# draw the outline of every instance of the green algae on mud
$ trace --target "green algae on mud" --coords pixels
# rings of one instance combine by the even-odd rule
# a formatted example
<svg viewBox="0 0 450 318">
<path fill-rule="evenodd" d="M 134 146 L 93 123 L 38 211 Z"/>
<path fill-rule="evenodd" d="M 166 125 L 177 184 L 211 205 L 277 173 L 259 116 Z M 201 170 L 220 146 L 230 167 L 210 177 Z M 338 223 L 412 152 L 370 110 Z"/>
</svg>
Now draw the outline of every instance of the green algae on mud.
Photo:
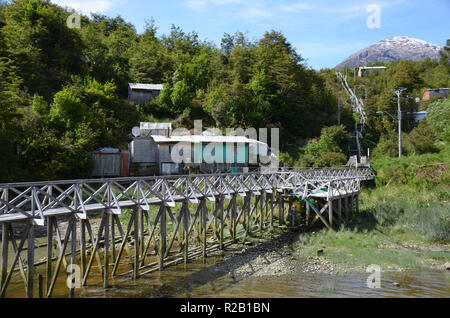
<svg viewBox="0 0 450 318">
<path fill-rule="evenodd" d="M 337 265 L 344 271 L 364 271 L 370 264 L 377 264 L 385 270 L 406 270 L 443 269 L 445 263 L 450 262 L 450 203 L 440 200 L 432 191 L 413 189 L 405 186 L 370 189 L 366 189 L 362 192 L 360 200 L 362 210 L 349 222 L 343 223 L 337 231 L 330 231 L 323 229 L 307 232 L 300 235 L 296 247 L 296 255 L 300 260 L 317 255 L 317 251 L 323 250 L 320 257 L 325 258 Z"/>
</svg>

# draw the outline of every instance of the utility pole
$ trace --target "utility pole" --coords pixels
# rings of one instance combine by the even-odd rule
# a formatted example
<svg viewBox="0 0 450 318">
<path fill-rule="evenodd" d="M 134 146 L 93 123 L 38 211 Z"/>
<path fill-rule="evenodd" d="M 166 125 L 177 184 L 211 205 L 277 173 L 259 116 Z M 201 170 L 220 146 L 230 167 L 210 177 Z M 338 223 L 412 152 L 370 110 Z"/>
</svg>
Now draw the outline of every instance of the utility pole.
<svg viewBox="0 0 450 318">
<path fill-rule="evenodd" d="M 393 90 L 393 92 L 397 94 L 398 100 L 398 144 L 399 158 L 403 157 L 402 156 L 402 122 L 401 103 L 401 96 L 402 92 L 406 90 L 406 88 L 400 88 L 402 87 Z"/>
</svg>

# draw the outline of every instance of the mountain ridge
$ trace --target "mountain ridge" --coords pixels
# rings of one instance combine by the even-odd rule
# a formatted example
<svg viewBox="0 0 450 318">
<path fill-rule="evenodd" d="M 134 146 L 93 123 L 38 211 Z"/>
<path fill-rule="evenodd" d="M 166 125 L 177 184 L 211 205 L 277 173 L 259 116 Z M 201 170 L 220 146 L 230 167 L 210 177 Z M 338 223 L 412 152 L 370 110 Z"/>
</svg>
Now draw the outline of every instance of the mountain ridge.
<svg viewBox="0 0 450 318">
<path fill-rule="evenodd" d="M 444 48 L 441 46 L 408 36 L 393 36 L 379 41 L 374 44 L 362 49 L 351 55 L 346 59 L 335 67 L 337 69 L 343 69 L 347 65 L 351 68 L 362 66 L 379 62 L 385 63 L 393 61 L 404 60 L 419 61 L 429 57 L 432 59 L 439 59 L 440 55 L 439 52 Z"/>
</svg>

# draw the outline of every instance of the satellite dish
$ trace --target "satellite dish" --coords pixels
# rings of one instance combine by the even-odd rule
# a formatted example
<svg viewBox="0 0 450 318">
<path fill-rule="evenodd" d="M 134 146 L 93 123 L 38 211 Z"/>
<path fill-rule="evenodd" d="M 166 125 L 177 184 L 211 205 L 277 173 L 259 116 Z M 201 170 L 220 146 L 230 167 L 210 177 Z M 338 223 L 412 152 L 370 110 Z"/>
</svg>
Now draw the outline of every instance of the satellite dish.
<svg viewBox="0 0 450 318">
<path fill-rule="evenodd" d="M 132 135 L 135 137 L 139 137 L 141 133 L 141 131 L 139 127 L 133 127 L 132 131 Z"/>
</svg>

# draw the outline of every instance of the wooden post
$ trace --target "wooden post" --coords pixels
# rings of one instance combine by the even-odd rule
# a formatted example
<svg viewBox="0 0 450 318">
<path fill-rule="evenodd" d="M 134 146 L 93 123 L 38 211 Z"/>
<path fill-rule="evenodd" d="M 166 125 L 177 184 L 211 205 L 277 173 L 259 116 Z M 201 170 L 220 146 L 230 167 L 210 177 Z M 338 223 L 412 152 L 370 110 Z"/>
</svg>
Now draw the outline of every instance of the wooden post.
<svg viewBox="0 0 450 318">
<path fill-rule="evenodd" d="M 223 250 L 224 250 L 224 196 L 220 196 L 220 249 Z"/>
<path fill-rule="evenodd" d="M 27 255 L 27 298 L 33 298 L 33 294 L 34 270 L 34 224 L 31 224 L 30 230 L 29 230 L 28 234 Z"/>
<path fill-rule="evenodd" d="M 244 206 L 244 224 L 246 236 L 249 234 L 250 214 L 251 204 L 252 196 L 251 192 L 249 192 L 245 195 L 247 195 L 246 200 L 247 198 L 247 204 L 248 205 Z"/>
<path fill-rule="evenodd" d="M 106 213 L 105 220 L 105 225 L 104 246 L 104 289 L 109 288 L 109 248 L 110 220 L 110 211 L 108 210 L 103 213 Z"/>
<path fill-rule="evenodd" d="M 292 213 L 292 222 L 291 222 L 293 227 L 295 227 L 296 210 L 296 206 L 293 206 Z"/>
<path fill-rule="evenodd" d="M 356 195 L 356 213 L 359 213 L 359 195 L 360 194 Z"/>
<path fill-rule="evenodd" d="M 2 287 L 5 282 L 6 276 L 7 276 L 8 266 L 8 251 L 9 245 L 8 228 L 7 223 L 2 223 L 2 252 L 1 273 L 1 285 Z"/>
<path fill-rule="evenodd" d="M 166 250 L 166 209 L 165 204 L 163 201 L 161 204 L 160 214 L 161 212 L 160 221 L 160 239 L 159 260 L 159 269 L 162 270 L 164 269 L 164 257 Z"/>
<path fill-rule="evenodd" d="M 72 231 L 71 254 L 71 260 L 72 270 L 73 272 L 73 267 L 76 263 L 76 250 L 77 244 L 76 240 L 77 236 L 76 231 L 77 220 L 76 220 L 75 216 L 72 216 L 73 220 L 72 225 L 72 229 L 67 228 L 68 232 L 70 230 Z M 72 284 L 70 290 L 70 298 L 75 298 L 75 284 Z"/>
<path fill-rule="evenodd" d="M 114 262 L 116 258 L 116 254 L 115 239 L 115 219 L 113 214 L 111 214 L 111 258 L 113 261 Z"/>
<path fill-rule="evenodd" d="M 306 225 L 309 225 L 310 215 L 310 204 L 309 199 L 308 197 L 305 201 L 306 209 Z"/>
<path fill-rule="evenodd" d="M 294 199 L 293 197 L 289 197 L 288 204 L 288 214 L 287 212 L 288 223 L 292 223 L 292 218 L 293 208 L 292 210 L 293 204 L 293 199 Z M 291 220 L 289 222 L 289 218 L 290 216 Z M 292 227 L 292 224 L 291 225 Z"/>
<path fill-rule="evenodd" d="M 188 255 L 189 235 L 189 219 L 190 215 L 188 205 L 188 201 L 185 201 L 183 207 L 184 211 L 183 212 L 183 222 L 184 242 L 184 261 L 185 265 L 187 264 L 188 260 Z"/>
<path fill-rule="evenodd" d="M 274 220 L 274 194 L 272 191 L 270 198 L 270 202 L 271 202 L 270 206 L 271 210 L 271 218 L 270 222 L 271 228 L 273 228 Z"/>
<path fill-rule="evenodd" d="M 237 240 L 236 236 L 237 226 L 237 199 L 236 194 L 233 194 L 233 201 L 232 220 L 233 234 L 232 239 L 235 244 Z"/>
<path fill-rule="evenodd" d="M 145 226 L 144 215 L 144 214 L 141 207 L 139 205 L 139 212 L 140 224 L 138 223 L 140 226 L 140 231 L 139 246 L 141 250 L 140 252 L 143 258 L 146 256 L 144 255 L 145 249 L 145 229 L 144 224 Z"/>
<path fill-rule="evenodd" d="M 43 298 L 43 276 L 40 274 L 38 274 L 38 296 L 39 298 Z"/>
<path fill-rule="evenodd" d="M 349 205 L 348 203 L 349 197 L 344 197 L 344 204 L 345 214 L 347 221 L 349 218 Z"/>
<path fill-rule="evenodd" d="M 351 199 L 350 208 L 350 218 L 353 218 L 354 200 L 354 196 L 353 195 L 349 198 L 351 198 L 350 201 Z"/>
<path fill-rule="evenodd" d="M 280 193 L 279 198 L 279 225 L 284 225 L 284 200 L 282 195 Z"/>
<path fill-rule="evenodd" d="M 84 276 L 86 268 L 86 224 L 87 220 L 82 219 L 80 222 L 80 260 L 81 266 L 80 271 L 81 269 L 81 275 Z"/>
<path fill-rule="evenodd" d="M 339 198 L 338 201 L 338 215 L 341 223 L 342 221 L 342 198 Z"/>
<path fill-rule="evenodd" d="M 201 219 L 202 227 L 201 225 L 202 231 L 202 236 L 203 248 L 202 255 L 204 258 L 208 255 L 206 255 L 207 241 L 207 214 L 208 212 L 206 203 L 206 199 L 203 199 L 201 202 L 202 206 L 203 204 L 202 211 L 202 221 Z"/>
<path fill-rule="evenodd" d="M 22 235 L 19 245 L 16 250 L 16 252 L 13 261 L 12 260 L 11 270 L 9 270 L 1 287 L 0 293 L 0 297 L 3 298 L 5 297 L 6 290 L 10 280 L 13 273 L 13 270 L 18 261 L 20 257 L 20 253 L 22 250 L 26 240 L 28 238 L 28 234 L 32 225 L 32 223 L 28 223 L 26 229 Z M 11 228 L 9 228 L 10 224 L 8 227 L 9 229 L 9 233 L 11 242 L 14 242 L 13 236 L 13 232 Z"/>
<path fill-rule="evenodd" d="M 263 228 L 263 222 L 264 204 L 264 193 L 262 190 L 261 193 L 259 202 L 260 206 L 259 225 L 259 230 L 260 234 L 262 234 Z"/>
<path fill-rule="evenodd" d="M 136 279 L 139 277 L 139 212 L 138 208 L 134 208 L 133 210 L 134 226 L 134 243 L 135 247 L 134 252 L 135 252 L 134 259 L 134 273 L 133 278 Z"/>
<path fill-rule="evenodd" d="M 333 226 L 333 201 L 331 200 L 328 201 L 329 217 L 329 222 L 330 226 Z"/>
</svg>

